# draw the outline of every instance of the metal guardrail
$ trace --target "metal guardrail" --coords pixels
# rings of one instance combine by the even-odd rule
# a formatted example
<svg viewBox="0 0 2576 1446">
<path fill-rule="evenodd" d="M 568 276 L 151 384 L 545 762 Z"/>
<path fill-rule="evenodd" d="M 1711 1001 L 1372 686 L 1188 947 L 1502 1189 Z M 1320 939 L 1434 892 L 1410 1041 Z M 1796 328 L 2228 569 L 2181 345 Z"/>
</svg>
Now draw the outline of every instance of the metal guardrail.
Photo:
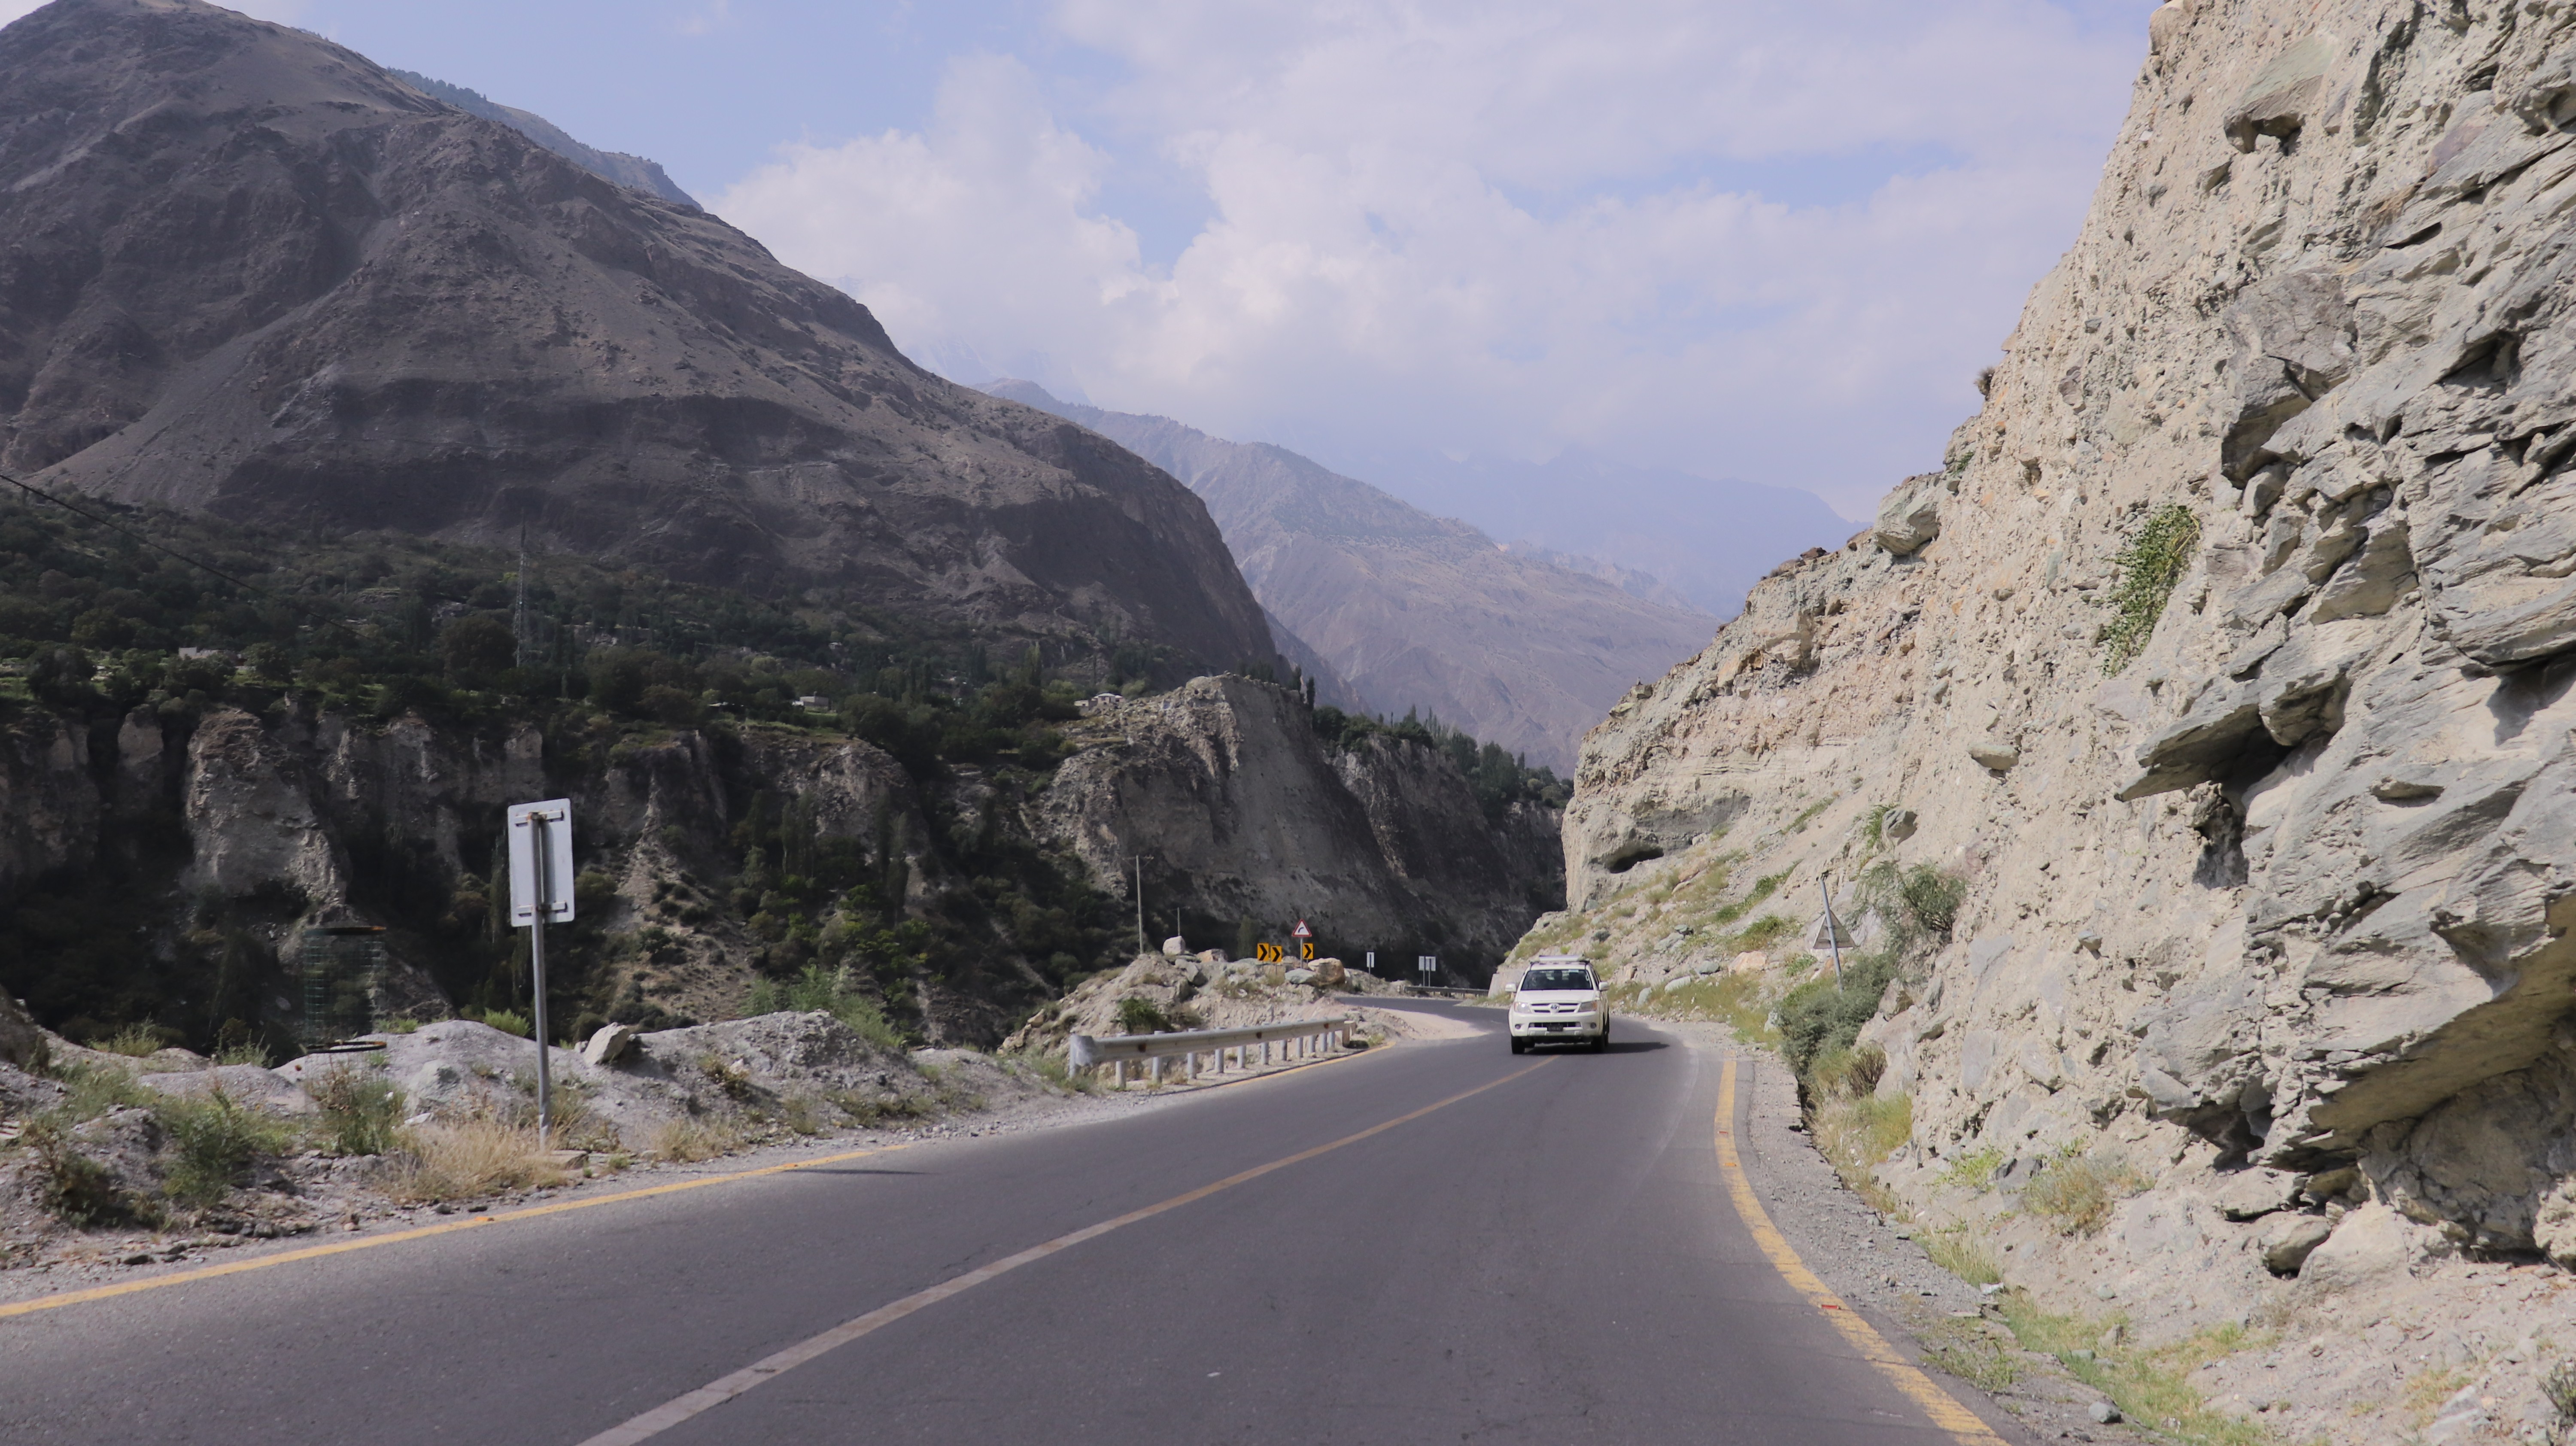
<svg viewBox="0 0 2576 1446">
<path fill-rule="evenodd" d="M 1251 1047 L 1260 1046 L 1260 1063 L 1271 1063 L 1274 1046 L 1288 1059 L 1333 1049 L 1352 1027 L 1345 1016 L 1227 1029 L 1097 1037 L 1076 1033 L 1069 1040 L 1069 1062 L 1073 1068 L 1115 1067 L 1119 1084 L 1127 1082 L 1130 1064 L 1148 1066 L 1151 1080 L 1162 1080 L 1167 1059 L 1186 1059 L 1187 1079 L 1199 1076 L 1201 1055 L 1212 1056 L 1214 1073 L 1224 1074 L 1226 1052 L 1235 1052 L 1238 1069 L 1251 1067 Z"/>
</svg>

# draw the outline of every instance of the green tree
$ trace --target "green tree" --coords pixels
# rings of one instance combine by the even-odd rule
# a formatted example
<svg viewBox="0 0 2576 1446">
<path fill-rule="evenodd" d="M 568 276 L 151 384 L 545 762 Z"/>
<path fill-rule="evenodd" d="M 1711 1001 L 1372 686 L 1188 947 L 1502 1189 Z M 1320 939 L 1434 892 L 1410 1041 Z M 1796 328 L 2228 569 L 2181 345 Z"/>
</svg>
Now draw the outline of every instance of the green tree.
<svg viewBox="0 0 2576 1446">
<path fill-rule="evenodd" d="M 450 622 L 438 634 L 438 651 L 449 678 L 460 686 L 482 687 L 515 662 L 516 639 L 508 624 L 487 615 L 467 615 Z"/>
</svg>

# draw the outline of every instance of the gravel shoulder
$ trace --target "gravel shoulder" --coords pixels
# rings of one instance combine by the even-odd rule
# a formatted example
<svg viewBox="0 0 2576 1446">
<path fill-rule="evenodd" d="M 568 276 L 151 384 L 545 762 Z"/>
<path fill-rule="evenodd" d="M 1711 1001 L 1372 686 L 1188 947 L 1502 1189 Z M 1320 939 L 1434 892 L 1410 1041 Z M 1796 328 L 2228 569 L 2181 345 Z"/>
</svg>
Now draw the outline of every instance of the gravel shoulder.
<svg viewBox="0 0 2576 1446">
<path fill-rule="evenodd" d="M 1883 1215 L 1845 1185 L 1807 1133 L 1790 1070 L 1775 1054 L 1739 1043 L 1724 1024 L 1654 1020 L 1651 1024 L 1715 1058 L 1731 1051 L 1740 1057 L 1738 1089 L 1746 1098 L 1749 1120 L 1738 1139 L 1739 1152 L 1767 1212 L 1810 1269 L 1899 1349 L 1974 1409 L 1983 1400 L 1998 1409 L 1980 1412 L 2010 1439 L 2025 1441 L 2145 1442 L 2157 1439 L 2126 1424 L 2099 1424 L 2090 1413 L 2101 1395 L 2073 1377 L 2055 1356 L 2022 1350 L 1996 1308 L 1995 1298 L 1932 1261 L 1918 1228 Z"/>
</svg>

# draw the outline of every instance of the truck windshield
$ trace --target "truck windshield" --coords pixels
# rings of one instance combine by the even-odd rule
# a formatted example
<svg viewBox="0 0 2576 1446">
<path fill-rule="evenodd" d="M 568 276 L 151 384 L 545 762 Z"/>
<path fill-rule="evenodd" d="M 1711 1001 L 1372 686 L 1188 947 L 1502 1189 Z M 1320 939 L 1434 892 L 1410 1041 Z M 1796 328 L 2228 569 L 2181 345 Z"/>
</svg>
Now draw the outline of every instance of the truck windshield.
<svg viewBox="0 0 2576 1446">
<path fill-rule="evenodd" d="M 1587 991 L 1594 988 L 1594 983 L 1587 971 L 1567 968 L 1532 969 L 1524 977 L 1519 986 L 1520 991 Z"/>
</svg>

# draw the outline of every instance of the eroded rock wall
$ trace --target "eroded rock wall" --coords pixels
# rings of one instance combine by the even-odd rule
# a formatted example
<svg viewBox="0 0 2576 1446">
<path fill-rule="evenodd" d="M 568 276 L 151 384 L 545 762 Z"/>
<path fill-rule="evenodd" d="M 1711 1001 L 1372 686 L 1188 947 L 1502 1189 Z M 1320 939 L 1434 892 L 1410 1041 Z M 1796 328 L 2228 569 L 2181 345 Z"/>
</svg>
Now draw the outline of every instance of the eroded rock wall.
<svg viewBox="0 0 2576 1446">
<path fill-rule="evenodd" d="M 1162 919 L 1180 918 L 1193 947 L 1234 947 L 1237 920 L 1250 920 L 1261 939 L 1284 944 L 1293 921 L 1307 919 L 1326 953 L 1376 950 L 1392 959 L 1411 950 L 1442 955 L 1479 978 L 1554 897 L 1558 817 L 1550 810 L 1522 802 L 1497 821 L 1487 819 L 1466 779 L 1439 750 L 1369 736 L 1346 752 L 1326 749 L 1293 691 L 1235 676 L 1216 676 L 1101 715 L 1035 807 L 1036 831 L 1082 858 L 1100 888 L 1123 892 L 1134 858 L 1147 855 L 1147 905 Z"/>
<path fill-rule="evenodd" d="M 2324 1186 L 2309 1201 L 2382 1202 L 2472 1248 L 2529 1251 L 2575 1165 L 2553 1144 L 2576 1126 L 2567 1087 L 2576 875 L 2576 580 L 2576 290 L 2576 8 L 2563 4 L 2175 0 L 2154 13 L 2151 48 L 2081 237 L 2040 284 L 1939 467 L 1898 487 L 1870 535 L 1776 572 L 1704 653 L 1623 701 L 1589 739 L 1565 833 L 1570 893 L 1603 922 L 1602 949 L 1638 952 L 1664 928 L 1645 893 L 1722 853 L 1812 899 L 1816 874 L 1885 861 L 1952 871 L 1968 885 L 1954 935 L 1866 1031 L 1890 1056 L 1883 1090 L 1911 1094 L 1920 1190 L 1946 1161 L 1991 1148 L 2010 1158 L 2110 1141 L 2161 1180 L 2257 1165 Z M 2150 529 L 2187 541 L 2181 574 L 2137 655 L 2116 670 L 2118 624 L 2144 615 L 2115 558 Z"/>
<path fill-rule="evenodd" d="M 443 1017 L 484 954 L 508 951 L 491 882 L 505 804 L 563 794 L 574 799 L 580 866 L 611 881 L 590 899 L 590 936 L 567 942 L 565 968 L 646 924 L 657 928 L 653 948 L 615 951 L 615 981 L 667 1013 L 720 1018 L 739 1006 L 760 941 L 717 910 L 683 923 L 669 881 L 695 877 L 712 890 L 742 866 L 733 832 L 755 790 L 796 798 L 821 838 L 859 838 L 880 829 L 889 811 L 916 851 L 928 834 L 913 781 L 866 743 L 755 729 L 722 738 L 683 730 L 653 743 L 561 732 L 550 739 L 533 724 L 437 725 L 408 714 L 388 721 L 293 707 L 262 715 L 221 707 L 193 720 L 138 711 L 117 724 L 84 725 L 30 713 L 0 734 L 0 899 L 5 981 L 53 1023 L 121 1023 L 96 981 L 125 979 L 132 1009 L 201 1036 L 230 1016 L 255 1021 L 294 1002 L 271 968 L 293 954 L 295 928 L 322 920 L 386 924 L 397 1006 L 416 1017 Z M 248 940 L 262 959 L 257 981 L 226 980 L 225 950 Z"/>
</svg>

